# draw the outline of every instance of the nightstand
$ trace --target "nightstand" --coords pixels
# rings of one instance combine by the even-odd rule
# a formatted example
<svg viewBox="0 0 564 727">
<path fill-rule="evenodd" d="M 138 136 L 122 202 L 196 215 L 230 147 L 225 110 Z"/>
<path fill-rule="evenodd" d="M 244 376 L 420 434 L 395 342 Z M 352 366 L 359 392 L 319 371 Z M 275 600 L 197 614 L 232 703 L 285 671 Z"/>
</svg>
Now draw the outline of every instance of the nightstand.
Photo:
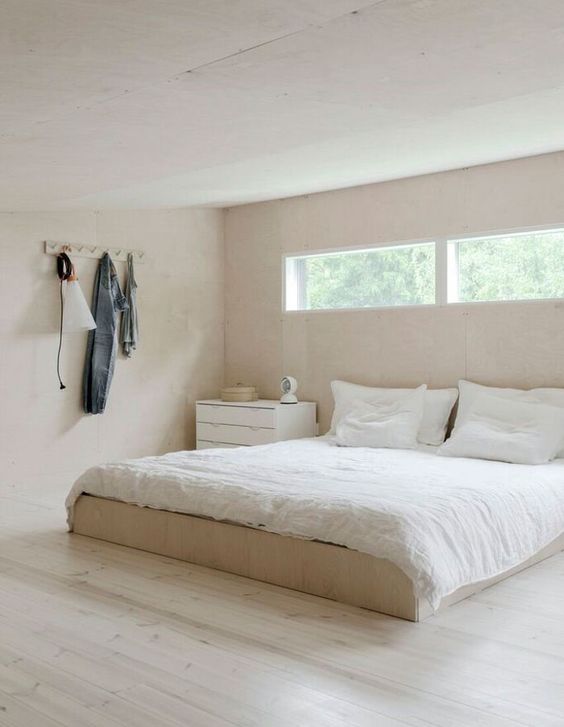
<svg viewBox="0 0 564 727">
<path fill-rule="evenodd" d="M 197 439 L 197 449 L 217 447 L 230 447 L 260 445 L 285 440 L 316 436 L 317 431 L 316 418 L 316 404 L 311 402 L 299 402 L 295 404 L 282 404 L 276 400 L 260 400 L 248 402 L 225 402 L 221 400 L 204 400 L 196 402 Z"/>
</svg>

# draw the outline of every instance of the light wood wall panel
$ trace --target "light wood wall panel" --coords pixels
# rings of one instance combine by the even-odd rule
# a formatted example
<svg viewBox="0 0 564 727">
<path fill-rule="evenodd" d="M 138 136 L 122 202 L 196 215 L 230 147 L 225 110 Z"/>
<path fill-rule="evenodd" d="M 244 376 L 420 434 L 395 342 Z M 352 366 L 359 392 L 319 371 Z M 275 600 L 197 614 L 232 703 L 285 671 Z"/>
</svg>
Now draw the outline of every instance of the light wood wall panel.
<svg viewBox="0 0 564 727">
<path fill-rule="evenodd" d="M 564 302 L 532 302 L 527 304 L 479 305 L 468 311 L 466 344 L 467 372 L 469 378 L 498 385 L 510 384 L 525 388 L 536 386 L 564 386 Z"/>
<path fill-rule="evenodd" d="M 239 381 L 257 385 L 263 396 L 278 397 L 278 383 L 284 373 L 298 377 L 301 397 L 319 402 L 320 430 L 327 430 L 332 405 L 329 384 L 334 377 L 383 386 L 410 386 L 425 382 L 432 387 L 453 385 L 463 376 L 481 382 L 525 387 L 540 385 L 564 386 L 564 304 L 555 302 L 505 303 L 342 312 L 286 313 L 282 312 L 282 253 L 487 232 L 522 227 L 564 225 L 564 198 L 559 192 L 564 181 L 564 152 L 542 156 L 303 197 L 232 208 L 226 214 L 226 381 L 231 384 Z"/>
<path fill-rule="evenodd" d="M 223 296 L 224 239 L 222 210 L 189 210 L 22 213 L 0 213 L 0 484 L 12 486 L 42 486 L 46 478 L 69 484 L 87 467 L 104 461 L 149 455 L 195 445 L 194 400 L 216 395 L 223 380 L 224 301 Z M 54 257 L 43 253 L 44 240 L 144 249 L 147 263 L 136 267 L 140 329 L 139 349 L 129 361 L 119 353 L 106 411 L 100 416 L 84 415 L 80 396 L 87 333 L 67 334 L 64 339 L 61 361 L 66 390 L 60 392 L 55 367 L 58 338 L 59 294 Z M 85 298 L 90 302 L 98 260 L 75 258 Z M 125 265 L 116 263 L 120 281 L 124 282 Z"/>
</svg>

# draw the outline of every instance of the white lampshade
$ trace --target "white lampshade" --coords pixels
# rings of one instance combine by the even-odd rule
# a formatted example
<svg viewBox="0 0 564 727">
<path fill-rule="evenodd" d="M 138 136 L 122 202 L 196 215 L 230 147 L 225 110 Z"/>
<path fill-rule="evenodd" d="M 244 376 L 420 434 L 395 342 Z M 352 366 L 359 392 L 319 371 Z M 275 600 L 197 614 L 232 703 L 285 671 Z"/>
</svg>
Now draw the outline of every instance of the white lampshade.
<svg viewBox="0 0 564 727">
<path fill-rule="evenodd" d="M 64 291 L 63 289 L 64 300 L 63 332 L 69 333 L 95 329 L 96 325 L 88 305 L 79 284 L 78 279 L 71 279 L 64 281 Z"/>
</svg>

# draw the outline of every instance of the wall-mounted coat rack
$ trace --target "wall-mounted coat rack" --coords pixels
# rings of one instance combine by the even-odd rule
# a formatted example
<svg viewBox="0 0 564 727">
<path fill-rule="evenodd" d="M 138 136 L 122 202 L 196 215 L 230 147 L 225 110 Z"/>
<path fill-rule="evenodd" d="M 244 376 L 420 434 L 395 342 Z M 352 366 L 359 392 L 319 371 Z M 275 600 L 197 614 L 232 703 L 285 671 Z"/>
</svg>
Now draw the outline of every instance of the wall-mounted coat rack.
<svg viewBox="0 0 564 727">
<path fill-rule="evenodd" d="M 107 251 L 114 262 L 126 262 L 128 253 L 133 253 L 134 262 L 141 265 L 145 259 L 145 252 L 140 250 L 121 248 L 113 248 L 96 245 L 63 243 L 45 241 L 45 254 L 56 255 L 66 251 L 70 256 L 100 259 Z"/>
</svg>

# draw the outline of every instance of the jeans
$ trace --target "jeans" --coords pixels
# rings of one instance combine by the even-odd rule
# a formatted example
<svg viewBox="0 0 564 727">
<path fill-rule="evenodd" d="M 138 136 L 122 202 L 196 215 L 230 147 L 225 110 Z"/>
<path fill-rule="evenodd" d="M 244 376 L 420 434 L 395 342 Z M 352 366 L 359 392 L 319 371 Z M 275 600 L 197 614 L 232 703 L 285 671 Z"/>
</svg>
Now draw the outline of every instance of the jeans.
<svg viewBox="0 0 564 727">
<path fill-rule="evenodd" d="M 135 279 L 133 261 L 133 255 L 129 253 L 127 259 L 127 275 L 126 292 L 125 292 L 128 308 L 122 316 L 121 333 L 120 339 L 123 347 L 123 351 L 126 356 L 130 358 L 137 346 L 139 335 L 139 329 L 136 298 L 137 292 L 137 284 Z"/>
<path fill-rule="evenodd" d="M 114 371 L 117 345 L 116 336 L 117 312 L 127 308 L 127 302 L 121 290 L 114 265 L 108 253 L 101 258 L 95 278 L 92 305 L 92 314 L 97 325 L 96 329 L 89 331 L 83 381 L 83 406 L 86 413 L 99 414 L 104 412 Z"/>
</svg>

